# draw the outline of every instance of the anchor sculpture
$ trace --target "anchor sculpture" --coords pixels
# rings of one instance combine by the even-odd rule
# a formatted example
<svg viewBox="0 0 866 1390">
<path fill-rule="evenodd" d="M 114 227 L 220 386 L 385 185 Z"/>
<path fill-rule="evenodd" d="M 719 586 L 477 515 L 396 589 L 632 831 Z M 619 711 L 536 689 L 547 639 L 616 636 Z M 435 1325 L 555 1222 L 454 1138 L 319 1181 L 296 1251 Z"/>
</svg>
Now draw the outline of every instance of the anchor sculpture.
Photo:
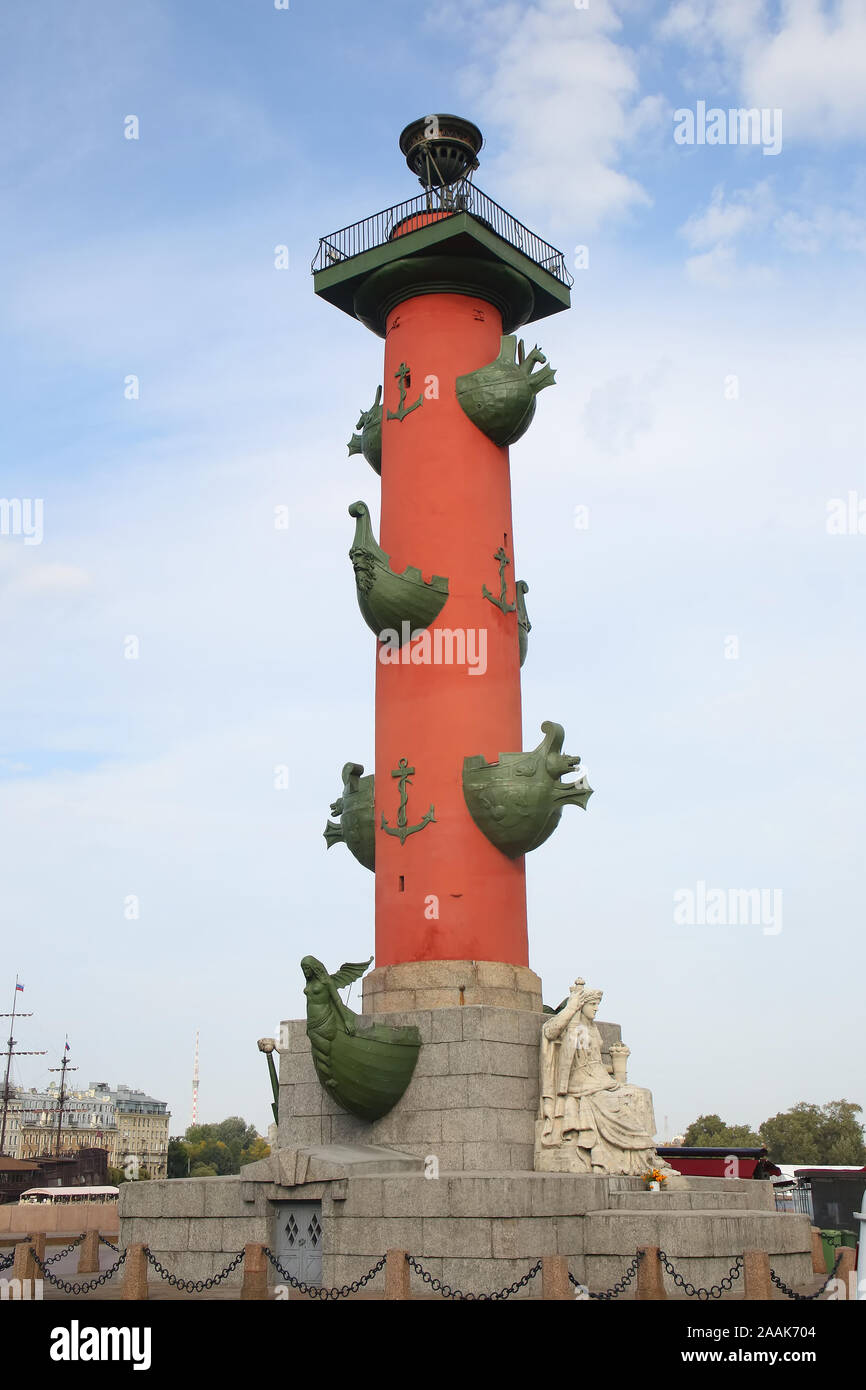
<svg viewBox="0 0 866 1390">
<path fill-rule="evenodd" d="M 500 585 L 500 593 L 499 598 L 493 595 L 486 585 L 482 585 L 482 596 L 501 609 L 504 614 L 514 611 L 517 607 L 516 603 L 508 603 L 506 599 L 507 585 L 505 570 L 510 563 L 505 550 L 500 546 L 494 554 L 494 558 L 499 561 Z"/>
<path fill-rule="evenodd" d="M 408 789 L 412 784 L 409 778 L 415 774 L 415 768 L 409 766 L 407 758 L 399 758 L 398 767 L 391 772 L 391 776 L 399 780 L 400 803 L 396 820 L 396 826 L 390 828 L 383 811 L 381 826 L 388 835 L 399 837 L 401 846 L 405 844 L 406 838 L 422 830 L 430 823 L 435 823 L 435 806 L 431 803 L 429 810 L 416 825 L 409 826 L 407 813 Z"/>
<path fill-rule="evenodd" d="M 386 420 L 396 420 L 401 422 L 409 414 L 423 405 L 423 393 L 420 394 L 413 404 L 407 407 L 405 403 L 408 384 L 411 380 L 409 367 L 404 361 L 394 375 L 399 381 L 399 405 L 396 412 L 386 411 Z"/>
</svg>

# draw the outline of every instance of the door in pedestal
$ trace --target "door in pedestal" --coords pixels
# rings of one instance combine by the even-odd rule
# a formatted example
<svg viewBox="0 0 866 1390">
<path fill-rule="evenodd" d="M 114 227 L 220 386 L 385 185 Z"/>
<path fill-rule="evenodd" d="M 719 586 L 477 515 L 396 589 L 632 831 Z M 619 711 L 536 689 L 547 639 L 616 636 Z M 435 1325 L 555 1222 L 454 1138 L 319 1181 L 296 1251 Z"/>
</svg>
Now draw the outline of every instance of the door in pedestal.
<svg viewBox="0 0 866 1390">
<path fill-rule="evenodd" d="M 322 1246 L 321 1201 L 292 1201 L 275 1204 L 276 1253 L 279 1264 L 293 1277 L 307 1284 L 320 1285 L 322 1274 Z"/>
</svg>

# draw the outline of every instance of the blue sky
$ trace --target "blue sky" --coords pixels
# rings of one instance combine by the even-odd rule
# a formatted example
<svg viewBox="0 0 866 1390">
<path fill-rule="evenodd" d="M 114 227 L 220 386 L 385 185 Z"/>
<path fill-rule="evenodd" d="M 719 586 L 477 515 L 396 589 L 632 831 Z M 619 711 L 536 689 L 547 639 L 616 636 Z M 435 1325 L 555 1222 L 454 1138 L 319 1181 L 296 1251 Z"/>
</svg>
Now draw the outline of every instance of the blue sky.
<svg viewBox="0 0 866 1390">
<path fill-rule="evenodd" d="M 572 310 L 532 328 L 558 371 L 530 432 L 512 451 L 517 562 L 531 586 L 532 649 L 523 672 L 525 747 L 547 717 L 562 722 L 597 791 L 586 814 L 567 809 L 557 836 L 528 859 L 531 959 L 554 1003 L 578 973 L 606 990 L 601 1015 L 622 1023 L 634 1080 L 654 1088 L 658 1125 L 673 1134 L 703 1110 L 753 1124 L 799 1100 L 864 1099 L 857 1025 L 863 957 L 863 534 L 828 535 L 828 502 L 866 491 L 863 350 L 866 17 L 862 5 L 732 0 L 437 5 L 228 3 L 51 3 L 2 16 L 0 497 L 44 499 L 43 543 L 0 534 L 0 912 L 10 993 L 17 968 L 36 1016 L 18 1036 L 59 1056 L 67 1030 L 82 1076 L 141 1086 L 170 1102 L 176 1132 L 187 1125 L 194 1030 L 201 1029 L 201 1114 L 268 1121 L 268 1083 L 254 1040 L 303 1011 L 299 957 L 313 950 L 333 967 L 373 950 L 372 876 L 320 836 L 345 760 L 373 763 L 373 649 L 354 602 L 346 505 L 362 496 L 378 515 L 378 479 L 344 444 L 381 377 L 381 342 L 313 295 L 309 266 L 318 237 L 412 195 L 417 188 L 396 147 L 402 125 L 427 111 L 459 111 L 485 131 L 479 186 L 567 254 L 589 247 L 589 269 L 576 269 Z M 784 927 L 676 925 L 673 894 L 701 881 L 718 888 L 782 889 Z M 697 105 L 782 110 L 783 149 L 674 143 L 674 111 Z M 18 1073 L 28 1086 L 49 1079 L 36 1058 Z M 290 765 L 289 790 L 274 790 L 274 766 Z M 274 529 L 276 506 L 289 505 L 289 530 Z M 289 247 L 289 270 L 274 269 L 277 245 Z M 132 113 L 141 138 L 123 138 Z"/>
</svg>

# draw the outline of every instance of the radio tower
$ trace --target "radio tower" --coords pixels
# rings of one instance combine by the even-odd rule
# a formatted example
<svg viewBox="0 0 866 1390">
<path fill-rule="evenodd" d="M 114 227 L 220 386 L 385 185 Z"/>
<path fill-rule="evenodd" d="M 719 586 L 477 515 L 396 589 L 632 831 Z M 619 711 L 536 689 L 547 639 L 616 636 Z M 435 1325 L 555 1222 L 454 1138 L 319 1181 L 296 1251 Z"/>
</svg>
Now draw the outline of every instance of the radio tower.
<svg viewBox="0 0 866 1390">
<path fill-rule="evenodd" d="M 198 1096 L 199 1086 L 199 1033 L 197 1029 L 195 1037 L 194 1066 L 192 1085 L 192 1125 L 197 1125 Z"/>
</svg>

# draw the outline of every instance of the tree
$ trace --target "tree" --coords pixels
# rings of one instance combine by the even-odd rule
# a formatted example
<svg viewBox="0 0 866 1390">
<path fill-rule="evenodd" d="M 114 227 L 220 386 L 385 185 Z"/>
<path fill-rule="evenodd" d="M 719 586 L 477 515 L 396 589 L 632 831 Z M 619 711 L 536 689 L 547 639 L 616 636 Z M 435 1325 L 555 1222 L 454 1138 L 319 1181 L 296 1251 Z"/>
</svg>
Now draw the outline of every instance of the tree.
<svg viewBox="0 0 866 1390">
<path fill-rule="evenodd" d="M 184 1177 L 188 1176 L 191 1168 L 189 1148 L 183 1141 L 175 1138 L 169 1138 L 167 1157 L 167 1176 L 171 1178 Z"/>
<path fill-rule="evenodd" d="M 832 1164 L 859 1166 L 866 1165 L 866 1146 L 861 1125 L 856 1117 L 862 1112 L 862 1106 L 843 1100 L 828 1103 L 823 1106 L 802 1102 L 766 1120 L 760 1127 L 761 1139 L 768 1149 L 768 1156 L 771 1162 L 806 1166 Z"/>
<path fill-rule="evenodd" d="M 107 1177 L 109 1185 L 118 1186 L 128 1180 L 123 1169 L 109 1166 L 107 1172 Z"/>
<path fill-rule="evenodd" d="M 269 1146 L 252 1125 L 248 1125 L 241 1117 L 232 1116 L 218 1123 L 189 1126 L 182 1140 L 170 1140 L 168 1156 L 168 1177 L 207 1176 L 237 1174 L 245 1164 L 267 1156 L 270 1151 Z"/>
<path fill-rule="evenodd" d="M 257 1161 L 266 1157 L 270 1154 L 270 1148 L 265 1139 L 257 1134 L 254 1141 L 240 1153 L 240 1165 L 242 1167 L 251 1162 Z"/>
<path fill-rule="evenodd" d="M 730 1125 L 723 1121 L 719 1115 L 715 1114 L 703 1115 L 689 1125 L 683 1137 L 683 1145 L 687 1147 L 732 1148 L 761 1147 L 763 1140 L 746 1125 Z"/>
</svg>

